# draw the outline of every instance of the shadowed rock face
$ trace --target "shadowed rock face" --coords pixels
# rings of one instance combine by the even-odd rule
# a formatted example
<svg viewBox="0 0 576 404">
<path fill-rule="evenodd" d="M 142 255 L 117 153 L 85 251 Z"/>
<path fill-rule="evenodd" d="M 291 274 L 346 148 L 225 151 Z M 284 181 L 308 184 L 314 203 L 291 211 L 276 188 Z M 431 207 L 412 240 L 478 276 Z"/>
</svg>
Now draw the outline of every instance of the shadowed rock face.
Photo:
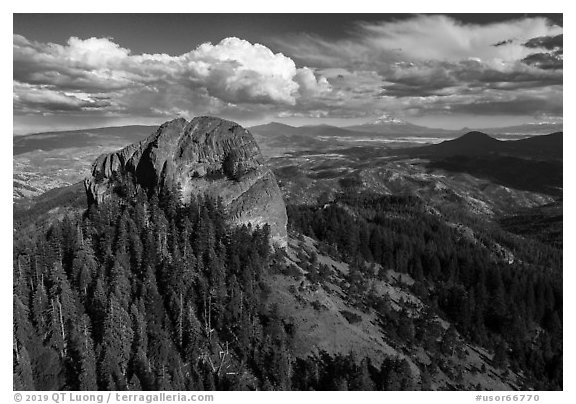
<svg viewBox="0 0 576 404">
<path fill-rule="evenodd" d="M 239 224 L 248 223 L 255 225 L 270 224 L 273 240 L 282 246 L 286 246 L 286 228 L 287 218 L 285 206 L 273 173 L 264 166 L 261 152 L 251 133 L 236 123 L 212 117 L 198 117 L 189 122 L 182 118 L 167 122 L 160 126 L 156 132 L 140 143 L 132 144 L 117 152 L 101 155 L 94 163 L 91 176 L 84 181 L 89 204 L 100 203 L 112 194 L 113 189 L 121 181 L 129 180 L 144 188 L 161 190 L 165 186 L 180 186 L 185 203 L 192 194 L 207 194 L 213 197 L 221 197 L 232 222 Z"/>
</svg>

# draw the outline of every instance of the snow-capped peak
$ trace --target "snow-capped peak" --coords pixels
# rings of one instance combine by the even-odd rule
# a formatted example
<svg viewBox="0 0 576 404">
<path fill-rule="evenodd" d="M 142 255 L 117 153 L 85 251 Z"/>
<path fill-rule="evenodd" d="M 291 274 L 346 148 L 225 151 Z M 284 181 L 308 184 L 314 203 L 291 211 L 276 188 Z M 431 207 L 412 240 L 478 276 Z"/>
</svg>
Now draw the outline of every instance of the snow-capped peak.
<svg viewBox="0 0 576 404">
<path fill-rule="evenodd" d="M 382 114 L 379 118 L 369 123 L 372 125 L 393 124 L 397 125 L 401 125 L 406 124 L 406 122 L 391 115 L 386 114 Z"/>
<path fill-rule="evenodd" d="M 547 120 L 549 121 L 545 121 L 531 122 L 526 125 L 534 126 L 551 125 L 560 125 L 563 123 L 560 121 Z"/>
</svg>

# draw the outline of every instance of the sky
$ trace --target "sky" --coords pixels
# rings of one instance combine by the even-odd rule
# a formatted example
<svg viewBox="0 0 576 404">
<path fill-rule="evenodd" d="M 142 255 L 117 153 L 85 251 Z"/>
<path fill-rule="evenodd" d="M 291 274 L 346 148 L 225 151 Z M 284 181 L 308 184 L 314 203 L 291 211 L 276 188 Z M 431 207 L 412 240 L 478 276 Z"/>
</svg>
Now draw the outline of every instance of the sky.
<svg viewBox="0 0 576 404">
<path fill-rule="evenodd" d="M 562 121 L 563 71 L 563 15 L 481 14 L 461 15 L 365 14 L 15 14 L 13 20 L 13 116 L 15 135 L 44 131 L 133 124 L 157 124 L 181 116 L 213 115 L 234 120 L 246 126 L 275 121 L 296 125 L 315 124 L 351 125 L 371 121 L 383 115 L 392 116 L 425 126 L 452 129 L 506 126 L 530 122 Z"/>
</svg>

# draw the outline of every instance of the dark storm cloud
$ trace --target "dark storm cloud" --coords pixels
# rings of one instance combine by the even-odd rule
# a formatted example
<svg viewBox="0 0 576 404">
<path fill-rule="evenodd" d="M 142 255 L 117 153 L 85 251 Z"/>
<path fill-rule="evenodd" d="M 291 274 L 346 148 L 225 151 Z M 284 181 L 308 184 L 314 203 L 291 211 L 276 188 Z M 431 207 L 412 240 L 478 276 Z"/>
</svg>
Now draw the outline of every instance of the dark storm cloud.
<svg viewBox="0 0 576 404">
<path fill-rule="evenodd" d="M 500 41 L 496 43 L 495 43 L 491 45 L 495 47 L 507 45 L 513 43 L 514 40 L 512 39 L 508 39 L 506 40 Z"/>
<path fill-rule="evenodd" d="M 548 50 L 531 54 L 522 59 L 523 63 L 546 70 L 559 70 L 563 68 L 563 34 L 552 36 L 542 36 L 531 39 L 524 44 L 526 48 Z"/>
<path fill-rule="evenodd" d="M 454 94 L 469 94 L 480 93 L 488 89 L 493 89 L 514 91 L 531 88 L 562 84 L 562 72 L 552 72 L 519 64 L 511 66 L 508 70 L 499 70 L 487 64 L 477 60 L 466 60 L 455 63 L 441 62 L 430 62 L 418 64 L 398 64 L 388 72 L 383 74 L 386 85 L 382 86 L 383 91 L 379 95 L 404 97 L 440 96 Z"/>
<path fill-rule="evenodd" d="M 520 97 L 517 99 L 502 101 L 496 101 L 492 100 L 450 105 L 450 112 L 491 116 L 492 115 L 530 115 L 543 114 L 555 116 L 562 116 L 563 110 L 562 102 L 557 100 L 552 100 L 547 98 L 533 97 Z"/>
<path fill-rule="evenodd" d="M 563 57 L 561 52 L 549 52 L 547 53 L 538 53 L 532 54 L 523 59 L 522 62 L 528 65 L 534 66 L 540 69 L 549 70 L 558 70 L 563 69 Z"/>
<path fill-rule="evenodd" d="M 550 50 L 563 47 L 563 33 L 555 36 L 544 36 L 530 39 L 528 42 L 524 43 L 524 46 L 531 48 L 542 48 Z"/>
<path fill-rule="evenodd" d="M 380 95 L 385 96 L 400 97 L 424 97 L 444 94 L 457 89 L 459 85 L 459 81 L 450 70 L 437 67 L 433 67 L 430 71 L 424 73 L 419 69 L 411 68 L 415 71 L 405 70 L 400 72 L 396 71 L 388 75 L 384 75 L 385 85 L 382 86 L 382 91 Z"/>
</svg>

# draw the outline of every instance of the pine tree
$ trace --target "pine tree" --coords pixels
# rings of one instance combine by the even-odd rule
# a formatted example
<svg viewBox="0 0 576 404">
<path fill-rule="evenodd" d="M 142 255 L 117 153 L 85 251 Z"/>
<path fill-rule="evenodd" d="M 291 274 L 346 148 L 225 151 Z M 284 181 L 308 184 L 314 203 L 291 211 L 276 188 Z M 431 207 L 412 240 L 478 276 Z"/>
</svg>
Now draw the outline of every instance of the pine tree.
<svg viewBox="0 0 576 404">
<path fill-rule="evenodd" d="M 78 323 L 73 325 L 70 351 L 69 355 L 73 361 L 74 369 L 74 373 L 73 377 L 77 379 L 74 388 L 80 390 L 97 390 L 97 376 L 96 361 L 93 341 L 91 336 L 90 327 L 90 321 L 87 315 L 83 315 Z"/>
<path fill-rule="evenodd" d="M 351 381 L 350 382 L 350 390 L 363 391 L 370 391 L 374 390 L 375 386 L 374 382 L 372 380 L 369 369 L 370 365 L 370 362 L 368 358 L 363 358 L 361 362 L 359 367 L 356 368 Z"/>
<path fill-rule="evenodd" d="M 95 253 L 90 242 L 82 239 L 82 243 L 80 248 L 75 255 L 72 266 L 72 275 L 74 280 L 74 284 L 80 292 L 81 296 L 86 299 L 88 295 L 88 287 L 92 284 L 98 265 L 94 257 Z"/>
<path fill-rule="evenodd" d="M 27 391 L 32 391 L 36 390 L 33 375 L 31 359 L 25 346 L 21 346 L 18 350 L 17 356 L 15 360 L 14 379 L 14 390 Z"/>
<path fill-rule="evenodd" d="M 15 295 L 13 299 L 14 301 L 13 316 L 14 344 L 13 348 L 15 356 L 15 367 L 14 371 L 19 389 L 24 390 L 34 390 L 34 382 L 32 370 L 31 359 L 28 351 L 27 346 L 33 349 L 39 343 L 32 325 L 29 320 L 29 315 L 27 307 L 21 302 L 19 297 Z"/>
<path fill-rule="evenodd" d="M 132 327 L 132 322 L 130 317 L 115 294 L 112 294 L 109 299 L 106 319 L 104 325 L 104 333 L 102 343 L 101 366 L 103 375 L 111 375 L 116 378 L 115 383 L 119 388 L 126 384 L 125 378 L 128 364 L 130 357 L 134 334 Z M 111 382 L 107 379 L 105 379 L 106 384 Z"/>
</svg>

